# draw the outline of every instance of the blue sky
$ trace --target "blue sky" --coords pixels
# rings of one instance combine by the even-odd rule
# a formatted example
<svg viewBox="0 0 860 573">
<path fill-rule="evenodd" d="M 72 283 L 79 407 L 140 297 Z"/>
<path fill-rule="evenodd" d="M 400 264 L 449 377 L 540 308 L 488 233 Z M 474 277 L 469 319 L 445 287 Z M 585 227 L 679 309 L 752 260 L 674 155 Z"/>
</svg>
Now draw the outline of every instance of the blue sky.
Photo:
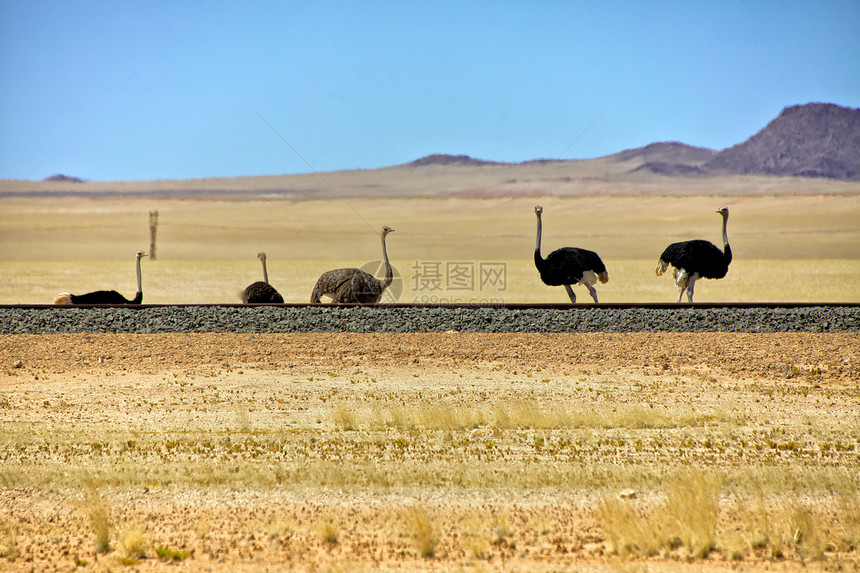
<svg viewBox="0 0 860 573">
<path fill-rule="evenodd" d="M 522 1 L 344 2 L 41 1 L 0 0 L 0 178 L 41 179 L 57 172 L 93 180 L 137 180 L 293 173 L 368 168 L 400 164 L 431 153 L 466 154 L 488 160 L 517 161 L 539 158 L 590 158 L 663 140 L 721 149 L 739 143 L 766 125 L 784 106 L 819 101 L 860 108 L 860 1 L 829 1 Z M 302 155 L 294 153 L 265 122 Z"/>
</svg>

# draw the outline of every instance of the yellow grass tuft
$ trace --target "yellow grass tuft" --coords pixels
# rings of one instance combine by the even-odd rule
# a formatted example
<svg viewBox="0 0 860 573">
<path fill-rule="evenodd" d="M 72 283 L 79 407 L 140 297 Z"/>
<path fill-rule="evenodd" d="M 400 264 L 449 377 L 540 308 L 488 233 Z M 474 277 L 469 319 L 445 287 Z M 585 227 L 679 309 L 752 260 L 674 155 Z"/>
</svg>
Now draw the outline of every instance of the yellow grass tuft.
<svg viewBox="0 0 860 573">
<path fill-rule="evenodd" d="M 85 511 L 89 519 L 90 525 L 95 536 L 95 551 L 98 553 L 108 553 L 111 549 L 110 542 L 112 525 L 109 506 L 103 497 L 101 496 L 93 482 L 88 480 L 85 484 L 86 492 Z"/>
<path fill-rule="evenodd" d="M 719 511 L 719 482 L 714 476 L 700 471 L 682 472 L 668 484 L 665 502 L 649 511 L 639 510 L 632 501 L 622 501 L 605 495 L 599 504 L 597 516 L 606 536 L 608 552 L 624 556 L 649 556 L 668 553 L 683 547 L 689 555 L 700 558 L 706 557 L 716 546 L 716 528 Z"/>
<path fill-rule="evenodd" d="M 681 474 L 671 481 L 667 497 L 666 511 L 670 529 L 679 539 L 690 555 L 702 558 L 707 556 L 716 545 L 716 527 L 719 514 L 719 498 L 720 486 L 716 476 L 697 470 L 692 470 Z"/>
<path fill-rule="evenodd" d="M 330 545 L 334 545 L 338 543 L 339 537 L 339 528 L 332 520 L 326 519 L 321 519 L 313 526 L 313 533 L 323 542 Z"/>
<path fill-rule="evenodd" d="M 18 557 L 18 534 L 17 527 L 5 521 L 0 522 L 0 558 L 4 558 L 13 561 Z"/>
<path fill-rule="evenodd" d="M 121 536 L 119 544 L 120 554 L 124 559 L 134 561 L 146 558 L 146 553 L 150 545 L 144 524 L 139 524 L 130 528 Z"/>
<path fill-rule="evenodd" d="M 358 425 L 357 418 L 354 412 L 341 404 L 339 404 L 333 408 L 332 413 L 335 428 L 345 431 L 354 431 L 358 429 Z"/>
<path fill-rule="evenodd" d="M 420 556 L 426 558 L 433 557 L 435 553 L 439 540 L 438 535 L 426 511 L 422 507 L 414 506 L 409 509 L 407 513 L 406 520 L 409 533 L 412 541 Z"/>
</svg>

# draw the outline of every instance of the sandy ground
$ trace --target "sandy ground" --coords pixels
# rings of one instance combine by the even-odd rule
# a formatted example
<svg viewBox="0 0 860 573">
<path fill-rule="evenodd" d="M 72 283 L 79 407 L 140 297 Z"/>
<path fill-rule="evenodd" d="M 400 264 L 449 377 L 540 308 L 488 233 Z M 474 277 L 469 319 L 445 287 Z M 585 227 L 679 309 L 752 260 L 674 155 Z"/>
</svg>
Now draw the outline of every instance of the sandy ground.
<svg viewBox="0 0 860 573">
<path fill-rule="evenodd" d="M 284 571 L 568 571 L 859 570 L 858 548 L 845 541 L 860 526 L 818 482 L 788 486 L 775 478 L 762 482 L 768 507 L 789 496 L 814 518 L 824 551 L 813 559 L 794 528 L 778 553 L 733 530 L 746 527 L 737 510 L 746 487 L 740 475 L 761 480 L 765 470 L 806 479 L 835 472 L 856 476 L 860 470 L 860 335 L 647 334 L 451 334 L 113 335 L 0 336 L 0 571 Z M 664 487 L 659 477 L 689 466 L 721 475 L 720 518 L 715 551 L 700 559 L 674 547 L 650 557 L 617 556 L 597 513 L 601 502 L 633 486 L 637 512 L 659 504 Z M 672 420 L 699 420 L 641 427 L 631 422 L 542 428 L 536 420 L 500 429 L 491 423 L 426 429 L 428 423 L 376 425 L 374 418 L 440 406 L 466 417 L 466 411 L 492 413 L 526 403 L 606 414 L 652 408 Z M 97 552 L 99 507 L 105 509 L 108 551 Z M 432 555 L 422 556 L 422 540 L 429 540 Z M 200 453 L 212 441 L 213 462 Z M 779 524 L 777 508 L 770 515 L 772 529 Z M 856 477 L 838 482 L 855 488 Z M 579 447 L 574 458 L 567 442 Z"/>
</svg>

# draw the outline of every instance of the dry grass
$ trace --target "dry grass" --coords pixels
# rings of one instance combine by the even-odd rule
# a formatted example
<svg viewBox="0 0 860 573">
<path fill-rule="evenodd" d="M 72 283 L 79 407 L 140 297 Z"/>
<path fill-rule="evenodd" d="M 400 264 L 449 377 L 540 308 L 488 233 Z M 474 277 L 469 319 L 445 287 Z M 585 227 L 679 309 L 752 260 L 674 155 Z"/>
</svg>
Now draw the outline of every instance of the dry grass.
<svg viewBox="0 0 860 573">
<path fill-rule="evenodd" d="M 0 506 L 11 510 L 0 518 L 0 565 L 13 571 L 45 565 L 43 546 L 67 569 L 89 562 L 153 569 L 181 566 L 214 570 L 334 570 L 498 568 L 503 561 L 509 570 L 576 568 L 622 561 L 622 567 L 675 565 L 720 567 L 723 560 L 742 560 L 744 569 L 759 571 L 767 564 L 795 572 L 801 563 L 849 570 L 857 562 L 860 426 L 856 411 L 856 335 L 552 335 L 504 336 L 450 334 L 429 336 L 111 336 L 4 337 L 0 342 L 6 357 L 24 357 L 24 368 L 0 370 Z M 777 366 L 789 360 L 798 368 L 789 380 Z M 635 499 L 618 500 L 617 493 L 635 489 Z M 569 351 L 554 361 L 548 359 L 559 345 Z M 195 349 L 184 358 L 176 357 L 176 347 Z M 100 355 L 112 356 L 104 363 L 82 363 Z"/>
</svg>

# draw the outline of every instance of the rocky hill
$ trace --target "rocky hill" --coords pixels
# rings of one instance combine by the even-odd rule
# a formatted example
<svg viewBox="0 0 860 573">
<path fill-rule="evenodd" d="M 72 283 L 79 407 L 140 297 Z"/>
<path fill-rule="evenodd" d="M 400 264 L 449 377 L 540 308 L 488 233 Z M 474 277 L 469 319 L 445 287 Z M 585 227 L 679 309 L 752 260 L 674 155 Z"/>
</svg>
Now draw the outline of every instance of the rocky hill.
<svg viewBox="0 0 860 573">
<path fill-rule="evenodd" d="M 860 110 L 826 103 L 812 103 L 787 107 L 763 129 L 744 142 L 721 151 L 674 142 L 660 142 L 633 149 L 629 149 L 603 158 L 613 163 L 629 165 L 627 173 L 646 172 L 666 176 L 687 177 L 734 174 L 752 174 L 825 178 L 841 180 L 860 180 Z M 410 166 L 442 166 L 465 167 L 504 165 L 498 162 L 476 159 L 466 155 L 433 154 L 411 162 Z M 518 163 L 524 165 L 553 160 L 532 160 Z"/>
<path fill-rule="evenodd" d="M 787 107 L 763 129 L 744 142 L 719 152 L 703 166 L 708 171 L 716 173 L 744 174 L 761 174 L 785 176 L 818 177 L 845 180 L 860 180 L 860 109 L 848 108 L 826 103 L 812 103 L 803 105 Z"/>
</svg>

